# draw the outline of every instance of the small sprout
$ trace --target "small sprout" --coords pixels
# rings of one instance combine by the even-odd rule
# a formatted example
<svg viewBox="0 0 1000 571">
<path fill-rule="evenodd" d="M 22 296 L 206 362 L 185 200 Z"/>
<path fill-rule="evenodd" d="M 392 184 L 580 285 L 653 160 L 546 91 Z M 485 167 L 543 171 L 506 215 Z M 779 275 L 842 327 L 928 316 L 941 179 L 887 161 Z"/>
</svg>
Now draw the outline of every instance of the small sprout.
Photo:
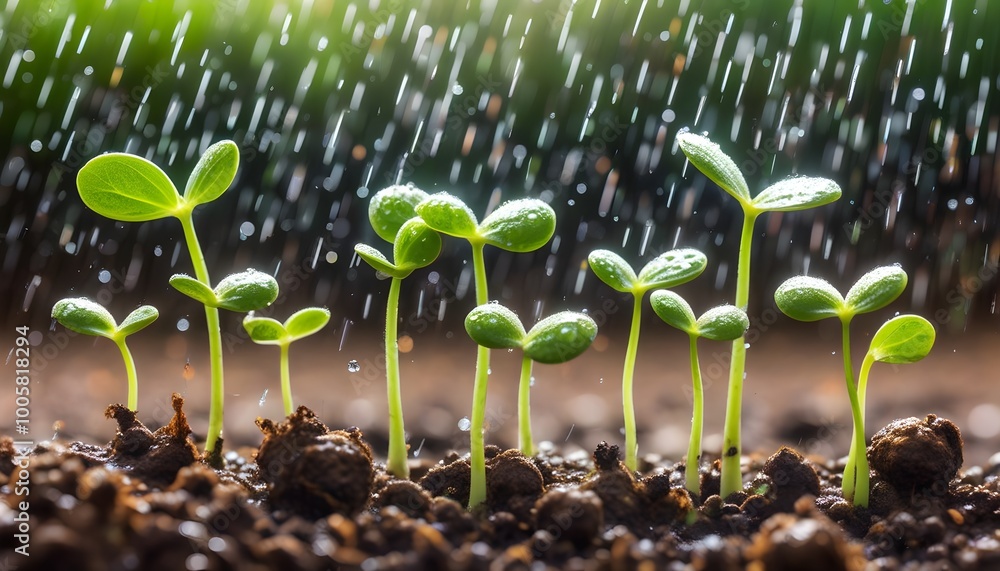
<svg viewBox="0 0 1000 571">
<path fill-rule="evenodd" d="M 594 250 L 588 257 L 588 263 L 599 279 L 617 291 L 632 294 L 634 299 L 632 322 L 625 360 L 622 385 L 626 444 L 626 467 L 634 471 L 637 466 L 637 445 L 633 395 L 633 379 L 639 332 L 643 296 L 651 289 L 674 287 L 692 280 L 703 272 L 707 264 L 707 258 L 699 251 L 692 249 L 677 249 L 661 254 L 646 264 L 637 275 L 628 263 L 617 254 L 607 250 Z"/>
<path fill-rule="evenodd" d="M 155 307 L 148 305 L 141 306 L 133 311 L 118 325 L 113 317 L 102 305 L 85 298 L 67 298 L 55 303 L 51 316 L 68 329 L 82 334 L 105 337 L 113 341 L 119 348 L 126 366 L 128 382 L 128 409 L 137 410 L 137 376 L 134 361 L 126 343 L 126 337 L 145 328 L 158 318 L 158 312 Z"/>
<path fill-rule="evenodd" d="M 693 404 L 692 427 L 685 467 L 685 486 L 694 497 L 700 495 L 699 461 L 701 456 L 704 407 L 703 387 L 696 341 L 701 337 L 717 341 L 729 341 L 742 337 L 749 326 L 749 320 L 744 310 L 731 305 L 722 305 L 706 311 L 701 317 L 696 319 L 690 305 L 677 293 L 667 290 L 657 290 L 651 294 L 651 304 L 656 314 L 666 323 L 688 334 L 689 338 L 693 394 Z"/>
<path fill-rule="evenodd" d="M 840 198 L 841 190 L 834 181 L 821 178 L 797 177 L 779 182 L 765 189 L 755 197 L 751 197 L 748 186 L 738 166 L 718 145 L 707 138 L 684 129 L 677 135 L 677 143 L 691 164 L 738 201 L 744 213 L 737 270 L 736 306 L 746 311 L 749 298 L 750 266 L 755 220 L 765 212 L 799 211 L 828 204 Z M 720 493 L 723 498 L 742 488 L 740 421 L 746 350 L 745 342 L 742 336 L 732 342 L 729 384 L 729 395 L 724 432 Z"/>
<path fill-rule="evenodd" d="M 430 227 L 440 233 L 465 239 L 471 244 L 477 306 L 486 304 L 489 299 L 483 251 L 487 243 L 512 252 L 527 252 L 537 249 L 549 241 L 554 233 L 556 220 L 555 213 L 549 205 L 539 199 L 523 199 L 507 202 L 495 210 L 480 223 L 470 208 L 460 199 L 447 193 L 436 193 L 418 204 L 415 211 Z M 476 376 L 473 393 L 473 411 L 470 430 L 470 454 L 471 474 L 469 508 L 474 508 L 486 500 L 485 446 L 483 433 L 490 353 L 488 347 L 480 345 L 477 353 Z"/>
<path fill-rule="evenodd" d="M 469 336 L 481 346 L 491 349 L 505 349 L 522 348 L 523 352 L 518 403 L 519 433 L 519 449 L 525 456 L 533 456 L 535 452 L 530 416 L 530 395 L 532 366 L 535 361 L 545 364 L 560 364 L 576 358 L 591 345 L 597 333 L 597 324 L 588 316 L 581 313 L 566 311 L 555 314 L 540 321 L 526 333 L 517 315 L 507 308 L 497 303 L 488 303 L 477 307 L 466 317 L 465 326 Z M 473 410 L 473 415 L 486 412 Z"/>
<path fill-rule="evenodd" d="M 252 340 L 259 344 L 279 346 L 280 352 L 281 385 L 285 414 L 289 417 L 294 411 L 290 385 L 289 362 L 288 353 L 289 347 L 292 342 L 316 333 L 326 325 L 330 318 L 330 310 L 323 308 L 311 307 L 300 310 L 289 317 L 283 324 L 274 319 L 263 317 L 256 317 L 251 313 L 244 318 L 243 325 Z"/>
<path fill-rule="evenodd" d="M 126 222 L 150 221 L 174 216 L 181 224 L 197 280 L 206 287 L 199 290 L 190 284 L 178 282 L 178 287 L 187 295 L 201 301 L 211 283 L 206 262 L 195 231 L 192 214 L 195 207 L 215 200 L 233 184 L 239 165 L 239 149 L 233 141 L 224 140 L 211 145 L 200 158 L 188 179 L 182 196 L 173 183 L 159 167 L 142 157 L 124 153 L 109 153 L 90 159 L 77 173 L 77 186 L 82 200 L 92 210 L 111 219 Z M 211 399 L 209 425 L 205 447 L 206 451 L 219 453 L 215 446 L 223 429 L 223 392 L 222 345 L 218 306 L 203 303 L 205 308 L 211 364 Z"/>
<path fill-rule="evenodd" d="M 226 309 L 231 311 L 244 313 L 258 310 L 270 305 L 278 296 L 278 284 L 272 276 L 256 270 L 249 270 L 231 275 L 221 281 L 213 290 L 192 277 L 182 274 L 173 275 L 169 281 L 170 285 L 182 293 L 209 307 Z"/>
<path fill-rule="evenodd" d="M 851 404 L 854 433 L 844 473 L 842 489 L 844 497 L 856 505 L 867 506 L 869 493 L 869 483 L 864 422 L 864 403 L 863 390 L 855 384 L 851 355 L 849 325 L 854 316 L 883 308 L 900 296 L 907 284 L 907 274 L 898 265 L 875 268 L 861 277 L 850 289 L 846 297 L 841 295 L 831 284 L 819 278 L 799 276 L 788 279 L 778 287 L 775 293 L 776 304 L 782 312 L 796 320 L 809 322 L 837 316 L 842 324 L 842 348 L 845 378 Z M 931 329 L 931 345 L 933 342 L 933 329 Z"/>
<path fill-rule="evenodd" d="M 389 417 L 389 450 L 386 467 L 388 472 L 400 478 L 408 478 L 409 473 L 403 416 L 399 373 L 397 332 L 398 304 L 401 281 L 415 270 L 427 266 L 438 257 L 442 245 L 441 236 L 416 215 L 415 206 L 428 198 L 427 194 L 413 186 L 395 185 L 376 192 L 369 205 L 369 219 L 377 234 L 393 244 L 394 262 L 389 261 L 378 249 L 365 244 L 356 244 L 355 252 L 377 271 L 390 277 L 391 281 L 386 311 L 386 324 L 385 347 Z"/>
</svg>

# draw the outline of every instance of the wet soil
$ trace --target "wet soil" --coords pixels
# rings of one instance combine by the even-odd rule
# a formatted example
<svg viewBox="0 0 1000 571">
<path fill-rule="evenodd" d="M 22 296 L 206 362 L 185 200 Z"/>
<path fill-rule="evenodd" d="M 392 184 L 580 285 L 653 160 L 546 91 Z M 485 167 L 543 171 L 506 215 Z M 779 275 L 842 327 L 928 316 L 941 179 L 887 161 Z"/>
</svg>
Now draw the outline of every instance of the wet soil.
<svg viewBox="0 0 1000 571">
<path fill-rule="evenodd" d="M 468 512 L 469 462 L 455 452 L 438 461 L 411 461 L 411 481 L 388 476 L 359 429 L 331 430 L 305 406 L 280 422 L 258 419 L 262 445 L 226 453 L 214 468 L 194 448 L 180 398 L 175 396 L 171 422 L 152 433 L 123 406 L 111 405 L 105 414 L 119 425 L 116 437 L 104 447 L 54 441 L 20 451 L 9 438 L 0 439 L 0 562 L 12 569 L 218 570 L 239 569 L 444 569 L 467 570 L 559 569 L 597 570 L 656 569 L 852 570 L 869 569 L 996 569 L 1000 567 L 1000 475 L 996 466 L 962 469 L 962 439 L 957 425 L 935 415 L 897 420 L 875 434 L 870 449 L 872 488 L 870 507 L 856 509 L 843 500 L 839 487 L 843 463 L 800 454 L 787 446 L 768 456 L 755 454 L 743 458 L 745 490 L 719 498 L 719 460 L 706 458 L 702 472 L 702 498 L 683 489 L 684 465 L 643 460 L 637 473 L 624 469 L 617 446 L 601 442 L 590 455 L 562 453 L 544 442 L 535 458 L 492 446 L 487 449 L 487 502 Z M 20 502 L 30 502 L 30 558 L 16 553 Z M 29 494 L 17 491 L 25 452 L 28 466 Z"/>
</svg>

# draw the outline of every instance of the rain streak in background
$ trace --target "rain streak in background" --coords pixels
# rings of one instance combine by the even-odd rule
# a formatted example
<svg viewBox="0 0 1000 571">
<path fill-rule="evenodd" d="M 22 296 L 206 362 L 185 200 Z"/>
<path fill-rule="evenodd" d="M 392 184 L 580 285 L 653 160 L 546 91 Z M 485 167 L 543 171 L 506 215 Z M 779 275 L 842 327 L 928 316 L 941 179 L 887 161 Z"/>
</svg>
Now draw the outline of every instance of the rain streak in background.
<svg viewBox="0 0 1000 571">
<path fill-rule="evenodd" d="M 560 218 L 556 236 L 547 248 L 531 254 L 487 253 L 492 288 L 503 302 L 528 315 L 546 314 L 567 305 L 596 307 L 607 290 L 585 271 L 586 254 L 595 247 L 613 248 L 635 262 L 676 246 L 700 248 L 711 260 L 700 290 L 714 301 L 733 301 L 739 206 L 686 163 L 673 141 L 683 127 L 710 134 L 739 164 L 754 192 L 795 173 L 834 178 L 845 194 L 834 206 L 800 213 L 773 214 L 758 223 L 752 307 L 772 303 L 766 294 L 788 275 L 805 272 L 845 285 L 875 265 L 900 261 L 911 277 L 904 303 L 929 314 L 938 309 L 955 330 L 991 317 L 995 305 L 1000 184 L 994 177 L 1000 116 L 997 107 L 1000 10 L 983 0 L 848 2 L 593 1 L 481 2 L 462 10 L 442 1 L 335 2 L 331 0 L 108 3 L 8 0 L 0 15 L 0 230 L 4 232 L 0 289 L 7 319 L 47 326 L 50 305 L 72 285 L 82 294 L 101 288 L 134 293 L 112 299 L 114 314 L 145 297 L 182 326 L 191 307 L 165 285 L 170 274 L 191 269 L 174 221 L 116 225 L 85 209 L 75 190 L 75 172 L 90 158 L 108 150 L 137 153 L 161 165 L 181 188 L 198 155 L 213 142 L 231 137 L 241 148 L 242 168 L 234 188 L 194 217 L 215 278 L 248 266 L 275 273 L 284 293 L 300 302 L 336 308 L 337 336 L 379 314 L 386 286 L 357 265 L 353 244 L 376 239 L 366 222 L 368 197 L 396 181 L 457 193 L 481 215 L 506 200 L 531 195 L 551 203 Z M 442 259 L 404 285 L 403 302 L 444 319 L 447 307 L 467 294 L 471 271 L 459 241 L 447 241 Z"/>
</svg>

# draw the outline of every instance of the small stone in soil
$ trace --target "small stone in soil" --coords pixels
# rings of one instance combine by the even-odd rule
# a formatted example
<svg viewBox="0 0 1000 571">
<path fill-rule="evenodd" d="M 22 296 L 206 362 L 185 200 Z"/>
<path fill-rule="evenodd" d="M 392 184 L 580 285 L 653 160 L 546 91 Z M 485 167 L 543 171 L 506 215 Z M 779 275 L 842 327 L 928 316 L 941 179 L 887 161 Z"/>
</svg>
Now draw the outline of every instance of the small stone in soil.
<svg viewBox="0 0 1000 571">
<path fill-rule="evenodd" d="M 925 419 L 909 418 L 894 421 L 874 435 L 868 454 L 871 467 L 883 479 L 905 495 L 929 488 L 936 483 L 942 483 L 946 486 L 955 476 L 963 461 L 963 441 L 958 427 L 949 420 L 930 414 Z"/>
</svg>

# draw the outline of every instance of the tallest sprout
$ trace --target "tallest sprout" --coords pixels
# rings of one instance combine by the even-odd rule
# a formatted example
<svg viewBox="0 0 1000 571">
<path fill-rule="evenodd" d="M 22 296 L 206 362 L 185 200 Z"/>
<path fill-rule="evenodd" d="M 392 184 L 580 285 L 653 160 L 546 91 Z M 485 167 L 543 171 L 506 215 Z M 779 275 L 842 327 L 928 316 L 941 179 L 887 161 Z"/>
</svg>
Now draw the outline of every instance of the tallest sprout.
<svg viewBox="0 0 1000 571">
<path fill-rule="evenodd" d="M 479 223 L 470 208 L 455 196 L 445 193 L 436 193 L 416 206 L 417 214 L 433 229 L 441 233 L 466 239 L 471 244 L 475 279 L 476 302 L 478 307 L 488 302 L 488 295 L 483 248 L 489 244 L 511 252 L 528 252 L 536 250 L 549 241 L 555 230 L 555 213 L 549 205 L 539 199 L 521 199 L 508 202 L 500 206 Z M 474 508 L 486 499 L 484 427 L 490 350 L 480 344 L 477 354 L 476 377 L 473 393 L 473 405 L 470 429 L 470 457 L 471 473 L 469 507 Z"/>
<path fill-rule="evenodd" d="M 770 186 L 754 197 L 750 196 L 748 185 L 736 163 L 721 150 L 719 146 L 705 137 L 684 130 L 676 136 L 680 148 L 695 167 L 739 202 L 744 214 L 739 253 L 735 305 L 746 312 L 749 298 L 750 264 L 754 226 L 758 217 L 765 212 L 799 211 L 831 203 L 841 197 L 841 190 L 837 184 L 829 179 L 802 177 L 787 179 Z M 733 340 L 726 416 L 723 439 L 723 450 L 720 495 L 724 498 L 742 488 L 740 419 L 746 351 L 744 336 Z"/>
<path fill-rule="evenodd" d="M 209 288 L 211 284 L 207 266 L 194 227 L 192 215 L 195 207 L 215 200 L 227 190 L 235 178 L 239 163 L 239 150 L 234 142 L 226 140 L 211 145 L 201 157 L 189 177 L 182 196 L 163 171 L 147 159 L 126 153 L 109 153 L 93 158 L 82 167 L 77 176 L 77 185 L 82 200 L 89 208 L 106 217 L 123 222 L 140 222 L 175 217 L 181 224 L 197 280 Z M 221 436 L 223 424 L 222 410 L 223 390 L 222 345 L 218 307 L 205 305 L 211 362 L 211 406 L 206 451 L 214 451 L 217 439 Z"/>
</svg>

